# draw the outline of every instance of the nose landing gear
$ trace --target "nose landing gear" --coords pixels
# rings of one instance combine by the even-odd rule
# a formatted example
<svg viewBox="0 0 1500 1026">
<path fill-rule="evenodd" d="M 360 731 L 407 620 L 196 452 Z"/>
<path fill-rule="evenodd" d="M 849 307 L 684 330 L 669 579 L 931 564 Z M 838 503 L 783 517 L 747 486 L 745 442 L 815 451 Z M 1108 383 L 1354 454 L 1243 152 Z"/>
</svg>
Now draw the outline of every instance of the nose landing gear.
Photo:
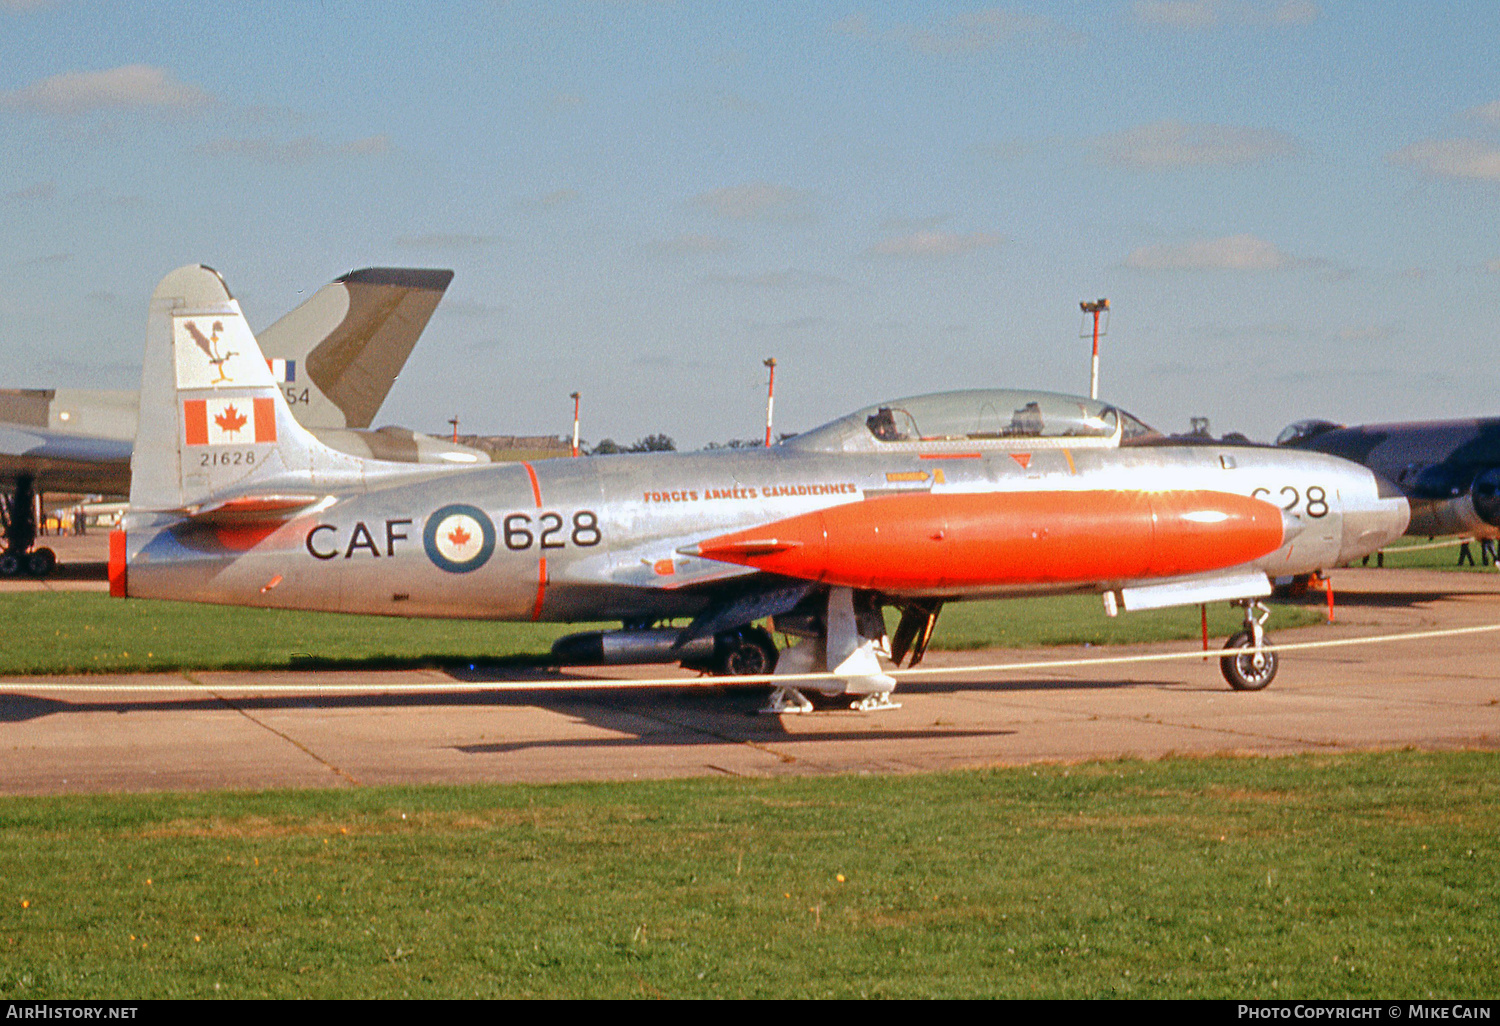
<svg viewBox="0 0 1500 1026">
<path fill-rule="evenodd" d="M 1257 691 L 1266 688 L 1277 674 L 1278 664 L 1276 653 L 1268 647 L 1269 639 L 1264 630 L 1264 624 L 1271 612 L 1262 602 L 1248 600 L 1241 603 L 1245 613 L 1245 629 L 1229 638 L 1225 645 L 1225 650 L 1243 650 L 1235 654 L 1221 657 L 1220 665 L 1222 674 L 1233 689 L 1240 691 Z"/>
</svg>

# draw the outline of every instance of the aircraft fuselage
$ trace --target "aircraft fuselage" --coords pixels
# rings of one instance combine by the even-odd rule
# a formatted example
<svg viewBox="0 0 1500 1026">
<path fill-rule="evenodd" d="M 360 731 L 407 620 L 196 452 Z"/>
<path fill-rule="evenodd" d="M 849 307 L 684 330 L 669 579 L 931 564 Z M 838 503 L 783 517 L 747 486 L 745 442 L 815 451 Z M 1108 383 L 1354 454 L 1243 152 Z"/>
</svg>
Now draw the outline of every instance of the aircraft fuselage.
<svg viewBox="0 0 1500 1026">
<path fill-rule="evenodd" d="M 129 595 L 211 602 L 408 616 L 560 621 L 648 620 L 699 615 L 725 584 L 761 568 L 690 554 L 694 543 L 843 507 L 897 498 L 913 541 L 885 551 L 874 541 L 866 586 L 887 595 L 968 598 L 1117 588 L 1135 579 L 1205 572 L 1241 562 L 1212 552 L 1227 543 L 1223 511 L 1185 528 L 1200 533 L 1209 565 L 1194 565 L 1178 543 L 1153 558 L 1144 551 L 1164 525 L 1151 497 L 1172 493 L 1241 497 L 1284 510 L 1292 526 L 1246 562 L 1272 576 L 1312 572 L 1367 551 L 1373 534 L 1400 534 L 1405 503 L 1380 494 L 1375 478 L 1360 466 L 1316 454 L 1236 446 L 1142 447 L 959 454 L 858 455 L 804 452 L 786 444 L 770 449 L 549 460 L 462 470 L 334 497 L 284 523 L 135 523 L 129 528 Z M 941 563 L 976 517 L 984 522 L 985 546 L 1005 546 L 1007 562 L 987 569 L 982 583 Z M 1029 514 L 1007 521 L 1005 511 L 1022 504 Z"/>
</svg>

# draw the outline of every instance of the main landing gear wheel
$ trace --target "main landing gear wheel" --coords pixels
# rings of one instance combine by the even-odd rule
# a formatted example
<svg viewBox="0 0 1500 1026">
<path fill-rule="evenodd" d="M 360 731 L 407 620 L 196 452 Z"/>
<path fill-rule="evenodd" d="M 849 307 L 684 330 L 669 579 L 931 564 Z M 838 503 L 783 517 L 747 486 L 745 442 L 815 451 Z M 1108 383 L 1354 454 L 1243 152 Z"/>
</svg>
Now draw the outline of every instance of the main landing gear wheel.
<svg viewBox="0 0 1500 1026">
<path fill-rule="evenodd" d="M 52 572 L 56 565 L 56 555 L 50 548 L 40 547 L 27 554 L 25 558 L 26 569 L 32 576 L 40 578 L 45 577 Z"/>
<path fill-rule="evenodd" d="M 0 553 L 0 578 L 9 578 L 18 576 L 22 569 L 22 558 L 13 552 Z"/>
<path fill-rule="evenodd" d="M 740 631 L 722 641 L 717 670 L 719 674 L 727 676 L 766 675 L 774 671 L 778 657 L 778 651 L 772 638 L 763 628 L 752 627 Z"/>
<path fill-rule="evenodd" d="M 1258 652 L 1253 650 L 1253 639 L 1250 631 L 1242 631 L 1229 638 L 1225 645 L 1225 650 L 1240 649 L 1251 650 L 1234 655 L 1227 655 L 1221 658 L 1221 672 L 1233 689 L 1241 691 L 1258 691 L 1267 687 L 1275 677 L 1278 667 L 1277 654 L 1263 646 L 1269 645 L 1269 639 L 1262 635 L 1262 649 Z"/>
</svg>

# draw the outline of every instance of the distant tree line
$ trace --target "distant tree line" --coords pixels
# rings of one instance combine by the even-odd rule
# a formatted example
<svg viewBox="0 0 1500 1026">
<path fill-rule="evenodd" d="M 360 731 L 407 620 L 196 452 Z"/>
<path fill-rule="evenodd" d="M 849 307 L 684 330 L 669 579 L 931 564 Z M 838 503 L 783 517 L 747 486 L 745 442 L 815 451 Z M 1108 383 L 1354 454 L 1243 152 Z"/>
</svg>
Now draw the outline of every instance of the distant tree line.
<svg viewBox="0 0 1500 1026">
<path fill-rule="evenodd" d="M 609 438 L 602 439 L 599 443 L 587 450 L 590 455 L 602 455 L 627 453 L 665 452 L 676 451 L 675 441 L 667 434 L 659 433 L 643 437 L 630 446 L 623 446 Z"/>
<path fill-rule="evenodd" d="M 662 432 L 640 438 L 633 445 L 625 446 L 610 438 L 603 439 L 592 447 L 582 445 L 580 450 L 589 455 L 604 455 L 628 453 L 670 452 L 677 451 L 675 440 Z M 704 446 L 704 450 L 760 448 L 764 443 L 763 438 L 731 439 L 724 443 L 710 442 Z M 795 437 L 796 432 L 785 432 L 777 435 L 777 442 Z"/>
</svg>

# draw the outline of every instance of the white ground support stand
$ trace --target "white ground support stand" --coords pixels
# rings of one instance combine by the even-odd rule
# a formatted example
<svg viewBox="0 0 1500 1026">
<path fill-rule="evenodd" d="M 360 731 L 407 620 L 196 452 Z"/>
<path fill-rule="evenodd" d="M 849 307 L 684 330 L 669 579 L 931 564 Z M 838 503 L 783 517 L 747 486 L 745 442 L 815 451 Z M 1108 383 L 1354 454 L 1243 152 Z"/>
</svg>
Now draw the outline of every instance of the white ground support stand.
<svg viewBox="0 0 1500 1026">
<path fill-rule="evenodd" d="M 843 587 L 832 588 L 828 598 L 825 635 L 821 638 L 807 640 L 781 653 L 775 672 L 778 676 L 823 672 L 832 664 L 833 680 L 811 683 L 808 688 L 830 696 L 847 695 L 855 698 L 849 708 L 861 711 L 876 711 L 901 707 L 889 697 L 897 682 L 881 668 L 877 653 L 885 644 L 884 636 L 878 639 L 862 637 L 853 605 L 853 590 Z M 797 686 L 783 685 L 775 689 L 762 713 L 812 712 L 812 704 Z"/>
</svg>

